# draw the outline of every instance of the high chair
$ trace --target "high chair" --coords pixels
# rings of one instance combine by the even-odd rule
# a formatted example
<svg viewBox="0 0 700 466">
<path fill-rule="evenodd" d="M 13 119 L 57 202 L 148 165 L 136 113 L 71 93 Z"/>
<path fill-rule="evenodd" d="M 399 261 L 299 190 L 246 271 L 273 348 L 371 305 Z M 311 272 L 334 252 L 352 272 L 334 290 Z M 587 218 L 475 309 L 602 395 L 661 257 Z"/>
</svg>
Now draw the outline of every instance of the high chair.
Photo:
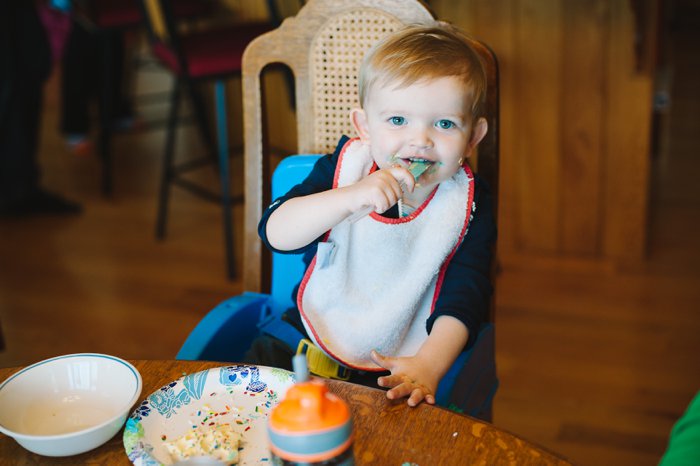
<svg viewBox="0 0 700 466">
<path fill-rule="evenodd" d="M 409 24 L 431 23 L 434 16 L 418 1 L 394 0 L 309 0 L 295 17 L 286 19 L 279 28 L 254 40 L 245 50 L 243 66 L 246 187 L 244 285 L 247 292 L 224 301 L 206 315 L 188 337 L 177 355 L 177 359 L 200 359 L 224 361 L 240 360 L 254 339 L 262 330 L 288 342 L 298 341 L 300 333 L 279 318 L 282 313 L 294 305 L 292 291 L 305 272 L 301 255 L 272 254 L 271 267 L 264 270 L 261 243 L 257 235 L 257 226 L 263 207 L 270 200 L 282 195 L 306 177 L 320 154 L 332 152 L 341 134 L 353 135 L 349 119 L 349 109 L 358 106 L 356 84 L 358 68 L 365 51 L 387 33 Z M 498 385 L 495 369 L 493 311 L 489 321 L 482 325 L 473 348 L 462 353 L 441 382 L 436 395 L 438 404 L 454 408 L 481 419 L 490 420 L 492 401 Z M 264 149 L 263 112 L 260 77 L 263 68 L 272 63 L 282 63 L 290 67 L 295 78 L 298 148 L 297 155 L 284 158 L 275 169 L 270 181 L 265 177 L 270 163 Z M 487 103 L 488 135 L 479 146 L 478 171 L 496 194 L 498 185 L 498 88 L 496 58 L 486 46 L 474 40 L 473 44 L 483 57 L 488 77 Z M 269 291 L 262 286 L 267 273 L 270 277 Z"/>
</svg>

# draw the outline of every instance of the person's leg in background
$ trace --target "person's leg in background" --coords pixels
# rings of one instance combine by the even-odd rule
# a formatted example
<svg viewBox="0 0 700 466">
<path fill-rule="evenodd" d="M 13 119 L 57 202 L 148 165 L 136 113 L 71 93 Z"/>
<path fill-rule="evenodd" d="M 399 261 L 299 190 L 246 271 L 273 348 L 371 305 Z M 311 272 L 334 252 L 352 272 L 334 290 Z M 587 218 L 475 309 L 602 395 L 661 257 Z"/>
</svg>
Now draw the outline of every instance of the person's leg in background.
<svg viewBox="0 0 700 466">
<path fill-rule="evenodd" d="M 3 13 L 0 17 L 0 216 L 15 216 L 48 213 L 77 213 L 81 211 L 81 207 L 41 188 L 39 184 L 40 172 L 37 160 L 38 142 L 44 84 L 50 72 L 51 56 L 46 34 L 35 10 L 34 3 L 23 0 L 10 0 L 3 3 Z"/>
<path fill-rule="evenodd" d="M 90 121 L 90 104 L 96 94 L 98 51 L 98 46 L 92 34 L 78 21 L 73 19 L 65 50 L 61 62 L 61 108 L 60 129 L 70 149 L 76 154 L 85 155 L 91 152 L 91 144 L 89 139 Z"/>
<path fill-rule="evenodd" d="M 125 37 L 123 31 L 95 30 L 85 26 L 81 21 L 74 19 L 62 59 L 61 94 L 61 116 L 60 129 L 65 138 L 69 148 L 77 155 L 87 155 L 93 151 L 93 145 L 90 139 L 91 107 L 94 103 L 102 104 L 99 94 L 103 91 L 103 86 L 109 83 L 110 88 L 107 92 L 110 99 L 111 126 L 114 131 L 129 129 L 134 123 L 132 108 L 124 88 Z M 105 68 L 104 64 L 105 56 L 109 57 L 110 77 L 104 77 Z M 100 112 L 107 111 L 100 106 Z"/>
<path fill-rule="evenodd" d="M 114 131 L 118 131 L 131 129 L 136 123 L 131 101 L 131 96 L 128 86 L 130 70 L 125 68 L 127 61 L 127 44 L 126 33 L 123 31 L 110 31 L 102 34 L 100 43 L 103 51 L 109 50 L 111 55 L 112 61 L 111 65 L 112 71 L 112 75 L 109 81 L 102 75 L 100 79 L 100 83 L 111 82 L 111 106 L 113 110 L 112 123 L 112 127 Z M 100 68 L 104 71 L 104 66 Z"/>
</svg>

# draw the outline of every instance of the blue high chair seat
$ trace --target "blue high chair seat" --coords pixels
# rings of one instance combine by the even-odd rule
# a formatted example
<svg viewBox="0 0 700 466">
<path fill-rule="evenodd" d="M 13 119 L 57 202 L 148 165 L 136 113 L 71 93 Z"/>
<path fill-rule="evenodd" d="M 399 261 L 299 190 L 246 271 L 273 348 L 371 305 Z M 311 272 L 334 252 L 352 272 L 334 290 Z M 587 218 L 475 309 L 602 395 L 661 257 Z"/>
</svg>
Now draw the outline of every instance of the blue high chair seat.
<svg viewBox="0 0 700 466">
<path fill-rule="evenodd" d="M 280 319 L 282 313 L 294 305 L 292 298 L 293 289 L 300 281 L 305 269 L 301 255 L 272 253 L 271 294 L 247 292 L 226 300 L 209 312 L 190 334 L 177 355 L 177 359 L 192 360 L 241 361 L 253 340 L 262 330 L 288 341 L 299 341 L 301 334 L 290 325 Z M 492 323 L 485 323 L 481 328 L 476 342 L 471 349 L 462 353 L 439 385 L 436 398 L 438 404 L 458 410 L 475 417 L 490 421 L 492 401 L 498 385 L 495 369 L 494 352 L 494 332 Z M 319 157 L 318 155 L 299 155 L 284 158 L 274 172 L 272 179 L 272 198 L 276 199 L 305 178 Z"/>
</svg>

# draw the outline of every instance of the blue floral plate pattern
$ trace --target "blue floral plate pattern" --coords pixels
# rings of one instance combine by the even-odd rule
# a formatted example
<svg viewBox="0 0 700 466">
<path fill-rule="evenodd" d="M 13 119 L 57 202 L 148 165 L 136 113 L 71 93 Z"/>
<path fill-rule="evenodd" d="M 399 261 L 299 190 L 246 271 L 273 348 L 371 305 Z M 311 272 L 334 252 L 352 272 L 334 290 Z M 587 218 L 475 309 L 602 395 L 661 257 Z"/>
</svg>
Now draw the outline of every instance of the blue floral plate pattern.
<svg viewBox="0 0 700 466">
<path fill-rule="evenodd" d="M 164 447 L 164 442 L 178 438 L 191 429 L 228 423 L 242 435 L 239 465 L 250 465 L 271 462 L 266 425 L 269 412 L 281 399 L 287 390 L 294 382 L 294 375 L 289 371 L 261 366 L 231 365 L 187 375 L 162 387 L 147 397 L 132 413 L 127 421 L 123 437 L 124 447 L 131 462 L 137 466 L 153 466 L 168 465 L 172 463 Z"/>
</svg>

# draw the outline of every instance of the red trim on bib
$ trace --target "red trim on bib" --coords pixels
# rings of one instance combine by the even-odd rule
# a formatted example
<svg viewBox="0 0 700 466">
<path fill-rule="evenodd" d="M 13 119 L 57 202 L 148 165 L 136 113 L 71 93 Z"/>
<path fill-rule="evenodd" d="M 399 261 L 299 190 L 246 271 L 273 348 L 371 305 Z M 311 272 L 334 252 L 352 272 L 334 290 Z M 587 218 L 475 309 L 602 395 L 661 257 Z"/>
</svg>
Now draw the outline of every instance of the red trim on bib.
<svg viewBox="0 0 700 466">
<path fill-rule="evenodd" d="M 338 161 L 334 175 L 333 184 L 333 189 L 337 188 L 339 180 L 340 172 L 344 160 L 344 156 L 346 151 L 352 142 L 360 140 L 358 138 L 352 138 L 346 142 L 343 146 L 339 155 Z"/>
<path fill-rule="evenodd" d="M 436 187 L 430 194 L 422 204 L 413 212 L 409 215 L 404 217 L 396 218 L 391 218 L 385 217 L 380 214 L 372 213 L 372 218 L 380 222 L 388 224 L 399 224 L 409 222 L 416 218 L 427 206 L 433 198 L 437 192 L 438 187 Z"/>
<path fill-rule="evenodd" d="M 304 321 L 309 324 L 306 327 L 310 329 L 316 344 L 328 355 L 346 367 L 353 369 L 366 371 L 377 372 L 385 371 L 385 369 L 378 367 L 363 367 L 352 364 L 339 357 L 327 347 L 313 325 L 309 321 L 308 317 L 304 311 L 302 304 L 304 292 L 316 264 L 317 256 L 314 256 L 300 284 L 297 294 L 297 306 Z M 328 232 L 324 237 L 324 241 L 328 239 L 330 232 Z"/>
<path fill-rule="evenodd" d="M 430 312 L 431 315 L 434 311 L 435 307 L 447 268 L 457 250 L 463 241 L 470 223 L 475 190 L 474 183 L 475 183 L 473 174 L 469 166 L 465 164 L 464 170 L 470 182 L 468 201 L 466 207 L 467 211 L 464 224 L 460 236 L 453 249 L 444 262 L 440 270 L 436 284 Z"/>
</svg>

